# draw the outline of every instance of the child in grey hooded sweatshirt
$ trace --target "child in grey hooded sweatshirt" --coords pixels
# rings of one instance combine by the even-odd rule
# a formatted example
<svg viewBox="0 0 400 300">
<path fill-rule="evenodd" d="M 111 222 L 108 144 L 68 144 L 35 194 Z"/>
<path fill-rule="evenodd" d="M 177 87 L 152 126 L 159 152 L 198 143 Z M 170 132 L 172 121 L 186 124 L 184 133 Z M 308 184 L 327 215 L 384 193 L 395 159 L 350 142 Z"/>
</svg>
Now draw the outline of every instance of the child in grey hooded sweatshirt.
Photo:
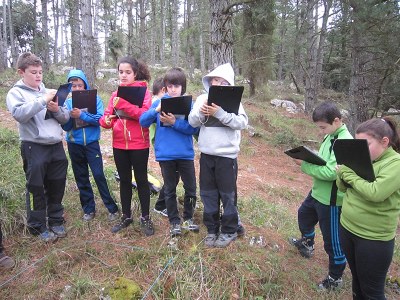
<svg viewBox="0 0 400 300">
<path fill-rule="evenodd" d="M 248 118 L 241 103 L 237 115 L 233 113 L 228 113 L 216 104 L 207 105 L 208 92 L 211 85 L 234 85 L 234 72 L 232 66 L 228 63 L 219 66 L 207 75 L 203 77 L 203 84 L 207 94 L 200 95 L 197 99 L 189 116 L 189 123 L 194 127 L 200 127 L 198 146 L 201 153 L 200 162 L 200 195 L 204 206 L 203 221 L 207 229 L 208 233 L 204 241 L 206 247 L 226 247 L 237 238 L 238 220 L 238 214 L 236 204 L 237 157 L 240 150 L 241 132 L 240 130 L 245 129 L 248 123 Z M 204 125 L 211 116 L 217 119 L 225 126 L 219 127 L 208 127 Z M 223 207 L 223 213 L 220 220 L 220 209 L 219 199 L 221 199 Z"/>
</svg>

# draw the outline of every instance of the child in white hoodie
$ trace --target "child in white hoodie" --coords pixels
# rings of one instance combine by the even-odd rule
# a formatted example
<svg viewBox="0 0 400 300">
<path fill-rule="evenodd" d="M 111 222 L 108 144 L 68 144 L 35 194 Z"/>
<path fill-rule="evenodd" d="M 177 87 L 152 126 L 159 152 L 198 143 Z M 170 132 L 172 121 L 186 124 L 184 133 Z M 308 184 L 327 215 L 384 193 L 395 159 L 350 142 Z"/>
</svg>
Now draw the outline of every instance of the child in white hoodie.
<svg viewBox="0 0 400 300">
<path fill-rule="evenodd" d="M 200 162 L 200 195 L 204 206 L 203 221 L 207 229 L 208 233 L 204 241 L 206 247 L 218 247 L 222 248 L 228 246 L 231 242 L 237 238 L 238 220 L 238 214 L 236 204 L 237 157 L 240 149 L 241 134 L 240 130 L 245 129 L 248 123 L 248 118 L 241 103 L 237 115 L 233 113 L 229 113 L 225 111 L 219 106 L 213 103 L 210 105 L 207 104 L 208 97 L 208 92 L 211 85 L 234 85 L 234 72 L 232 66 L 228 63 L 219 66 L 207 75 L 203 77 L 203 84 L 207 94 L 200 95 L 197 99 L 189 116 L 189 124 L 195 127 L 200 127 L 198 146 L 201 153 Z M 219 127 L 207 127 L 204 125 L 211 116 L 219 120 L 225 126 Z M 220 220 L 220 209 L 219 199 L 221 199 L 223 207 L 223 214 Z"/>
</svg>

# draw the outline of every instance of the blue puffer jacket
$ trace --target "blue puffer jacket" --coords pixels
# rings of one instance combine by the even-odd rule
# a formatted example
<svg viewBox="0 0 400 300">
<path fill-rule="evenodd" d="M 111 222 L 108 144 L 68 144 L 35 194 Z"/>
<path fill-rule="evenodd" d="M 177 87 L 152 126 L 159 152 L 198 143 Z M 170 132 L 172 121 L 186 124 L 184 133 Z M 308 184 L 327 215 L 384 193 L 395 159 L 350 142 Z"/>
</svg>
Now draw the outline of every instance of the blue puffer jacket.
<svg viewBox="0 0 400 300">
<path fill-rule="evenodd" d="M 97 95 L 97 113 L 93 114 L 83 111 L 81 112 L 80 119 L 91 125 L 86 127 L 75 129 L 73 129 L 73 120 L 72 118 L 64 125 L 62 127 L 66 132 L 66 141 L 69 143 L 73 143 L 83 145 L 87 145 L 100 139 L 100 130 L 99 119 L 103 116 L 104 112 L 104 107 L 101 98 Z M 84 81 L 86 90 L 90 89 L 87 79 L 83 71 L 76 69 L 69 71 L 67 79 L 69 81 L 73 77 L 82 79 Z M 69 111 L 72 110 L 72 98 L 68 98 L 65 102 L 64 105 Z"/>
</svg>

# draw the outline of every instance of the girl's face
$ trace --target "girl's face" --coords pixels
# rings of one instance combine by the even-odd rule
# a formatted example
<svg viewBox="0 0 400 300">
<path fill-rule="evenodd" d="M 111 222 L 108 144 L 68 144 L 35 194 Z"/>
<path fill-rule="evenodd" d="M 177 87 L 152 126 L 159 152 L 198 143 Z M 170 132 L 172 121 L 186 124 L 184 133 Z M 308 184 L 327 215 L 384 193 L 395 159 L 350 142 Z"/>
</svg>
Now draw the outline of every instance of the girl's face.
<svg viewBox="0 0 400 300">
<path fill-rule="evenodd" d="M 121 63 L 118 68 L 120 84 L 123 85 L 129 84 L 134 82 L 135 80 L 135 74 L 133 70 L 131 65 L 128 63 Z"/>
<path fill-rule="evenodd" d="M 366 139 L 369 147 L 370 156 L 372 161 L 376 160 L 388 147 L 389 143 L 389 139 L 386 137 L 382 138 L 381 140 L 377 139 L 366 133 L 358 133 L 360 134 L 356 134 L 356 139 Z"/>
<path fill-rule="evenodd" d="M 229 82 L 224 79 L 225 78 L 219 77 L 213 77 L 210 82 L 211 85 L 222 86 L 220 85 L 225 86 L 231 85 L 229 83 Z"/>
<path fill-rule="evenodd" d="M 182 90 L 182 85 L 174 84 L 172 84 L 168 83 L 167 86 L 166 85 L 168 95 L 172 97 L 177 97 L 181 96 Z"/>
</svg>

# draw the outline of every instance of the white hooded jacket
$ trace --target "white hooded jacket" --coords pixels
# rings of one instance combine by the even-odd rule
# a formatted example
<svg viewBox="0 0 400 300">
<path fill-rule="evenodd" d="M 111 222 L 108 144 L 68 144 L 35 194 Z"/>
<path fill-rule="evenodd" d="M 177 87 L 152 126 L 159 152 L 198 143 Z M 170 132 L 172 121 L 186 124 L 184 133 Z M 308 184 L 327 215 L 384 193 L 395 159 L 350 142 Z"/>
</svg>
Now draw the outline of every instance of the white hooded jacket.
<svg viewBox="0 0 400 300">
<path fill-rule="evenodd" d="M 212 116 L 216 118 L 225 126 L 221 127 L 208 127 L 204 125 L 208 118 L 202 113 L 200 111 L 201 106 L 207 102 L 209 89 L 211 80 L 214 77 L 221 77 L 230 83 L 230 85 L 234 85 L 234 72 L 232 66 L 228 63 L 219 66 L 211 72 L 203 77 L 202 82 L 207 94 L 200 95 L 195 102 L 192 110 L 189 115 L 189 124 L 194 127 L 200 127 L 198 143 L 199 150 L 203 153 L 211 155 L 220 156 L 234 159 L 237 158 L 240 148 L 241 134 L 240 130 L 245 129 L 248 123 L 248 118 L 241 103 L 240 103 L 238 114 L 228 113 L 221 108 Z"/>
</svg>

